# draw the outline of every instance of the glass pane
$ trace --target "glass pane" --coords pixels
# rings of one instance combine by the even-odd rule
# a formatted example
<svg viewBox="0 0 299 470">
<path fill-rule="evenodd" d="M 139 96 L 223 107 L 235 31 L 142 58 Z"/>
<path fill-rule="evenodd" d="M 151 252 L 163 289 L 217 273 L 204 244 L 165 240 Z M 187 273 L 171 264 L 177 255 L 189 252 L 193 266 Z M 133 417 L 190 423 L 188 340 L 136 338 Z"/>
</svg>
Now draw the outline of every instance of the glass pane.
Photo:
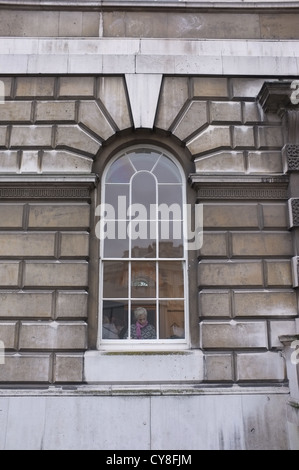
<svg viewBox="0 0 299 470">
<path fill-rule="evenodd" d="M 116 238 L 106 238 L 104 241 L 104 257 L 107 258 L 128 258 L 129 256 L 129 239 L 127 235 L 125 235 L 127 239 L 122 239 L 118 238 L 117 231 L 117 224 L 116 226 L 115 237 Z M 119 226 L 119 222 L 116 221 L 116 224 L 118 223 Z"/>
<path fill-rule="evenodd" d="M 132 253 L 131 254 L 132 258 L 156 258 L 157 255 L 156 250 L 156 222 L 144 221 L 132 221 L 131 226 L 131 230 L 129 231 L 131 238 Z"/>
<path fill-rule="evenodd" d="M 160 154 L 157 153 L 147 149 L 140 149 L 140 151 L 130 153 L 129 156 L 133 164 L 137 171 L 146 170 L 150 171 L 152 170 L 160 155 Z"/>
<path fill-rule="evenodd" d="M 129 183 L 132 176 L 134 175 L 135 171 L 131 164 L 131 163 L 127 155 L 126 155 L 117 159 L 111 166 L 108 172 L 106 179 L 106 183 Z"/>
<path fill-rule="evenodd" d="M 109 208 L 107 211 L 106 219 L 113 218 L 126 219 L 128 214 L 129 200 L 129 192 L 130 186 L 125 184 L 113 185 L 106 185 L 105 192 L 105 204 L 109 204 L 113 209 L 113 210 Z M 114 213 L 115 215 L 111 217 L 110 213 Z"/>
<path fill-rule="evenodd" d="M 158 188 L 158 204 L 167 204 L 170 208 L 172 204 L 176 204 L 180 206 L 182 212 L 182 206 L 183 202 L 182 197 L 182 186 L 177 184 L 173 185 L 159 185 Z M 179 218 L 183 219 L 183 216 Z"/>
<path fill-rule="evenodd" d="M 156 262 L 132 262 L 131 267 L 131 297 L 136 298 L 156 298 Z"/>
<path fill-rule="evenodd" d="M 159 298 L 184 298 L 184 279 L 183 262 L 177 261 L 171 262 L 159 262 Z"/>
<path fill-rule="evenodd" d="M 124 335 L 128 328 L 128 303 L 119 301 L 119 302 L 108 301 L 104 301 L 103 304 L 102 332 L 102 338 L 104 339 L 115 340 L 124 339 Z"/>
<path fill-rule="evenodd" d="M 158 180 L 159 183 L 181 183 L 181 177 L 180 172 L 177 166 L 167 157 L 163 155 L 160 159 L 153 172 L 156 176 Z"/>
<path fill-rule="evenodd" d="M 132 181 L 132 204 L 140 205 L 144 206 L 140 208 L 136 214 L 132 214 L 133 217 L 137 216 L 146 219 L 150 219 L 150 205 L 157 205 L 157 188 L 156 181 L 152 174 L 147 172 L 140 172 L 135 175 Z"/>
<path fill-rule="evenodd" d="M 170 301 L 161 301 L 159 305 L 159 311 L 160 339 L 185 339 L 184 307 L 184 302 L 182 301 L 168 300 Z"/>
<path fill-rule="evenodd" d="M 132 302 L 131 311 L 131 324 L 130 333 L 131 339 L 135 339 L 150 340 L 157 338 L 156 327 L 156 302 L 147 302 L 143 303 L 137 302 Z"/>
<path fill-rule="evenodd" d="M 181 221 L 159 221 L 159 258 L 182 258 L 184 254 L 183 245 L 183 225 Z"/>
<path fill-rule="evenodd" d="M 129 293 L 128 290 L 128 263 L 115 261 L 108 261 L 104 262 L 103 271 L 103 298 L 128 298 Z"/>
</svg>

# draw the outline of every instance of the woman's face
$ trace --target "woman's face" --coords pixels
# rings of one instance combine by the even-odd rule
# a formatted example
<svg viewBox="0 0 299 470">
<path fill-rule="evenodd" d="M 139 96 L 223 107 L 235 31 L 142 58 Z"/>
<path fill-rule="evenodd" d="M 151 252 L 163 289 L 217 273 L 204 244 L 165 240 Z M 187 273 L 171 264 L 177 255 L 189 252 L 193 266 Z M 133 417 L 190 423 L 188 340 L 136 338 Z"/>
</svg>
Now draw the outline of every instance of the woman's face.
<svg viewBox="0 0 299 470">
<path fill-rule="evenodd" d="M 147 321 L 147 319 L 145 314 L 141 314 L 138 318 L 138 321 L 140 325 L 145 325 Z"/>
</svg>

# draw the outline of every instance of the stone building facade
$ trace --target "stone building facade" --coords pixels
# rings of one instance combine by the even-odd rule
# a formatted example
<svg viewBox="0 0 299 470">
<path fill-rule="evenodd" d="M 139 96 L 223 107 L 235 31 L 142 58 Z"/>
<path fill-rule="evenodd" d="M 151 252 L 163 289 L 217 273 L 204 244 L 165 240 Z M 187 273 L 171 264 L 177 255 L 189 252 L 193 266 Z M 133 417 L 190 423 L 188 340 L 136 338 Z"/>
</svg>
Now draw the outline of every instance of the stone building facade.
<svg viewBox="0 0 299 470">
<path fill-rule="evenodd" d="M 299 2 L 278 1 L 242 2 L 180 0 L 12 1 L 0 0 L 0 76 L 1 92 L 0 117 L 0 347 L 0 449 L 213 449 L 285 450 L 299 448 L 298 334 L 299 184 L 299 97 L 296 93 L 299 64 Z M 194 216 L 197 207 L 203 207 L 203 245 L 185 252 L 184 298 L 173 293 L 165 311 L 169 318 L 178 318 L 185 333 L 174 340 L 161 336 L 148 344 L 128 340 L 104 342 L 102 335 L 102 311 L 106 266 L 116 267 L 113 256 L 105 257 L 96 231 L 111 162 L 131 152 L 150 156 L 162 154 L 180 169 L 185 196 Z M 142 255 L 148 268 L 169 277 L 164 266 L 179 268 L 175 255 L 153 256 Z M 133 277 L 134 254 L 123 262 L 122 256 L 116 257 Z M 117 268 L 109 283 L 116 292 L 121 282 Z M 175 317 L 170 303 L 180 304 L 185 315 Z M 163 296 L 160 292 L 160 307 L 152 295 L 149 304 L 162 313 Z M 127 306 L 138 305 L 134 295 L 128 294 Z"/>
</svg>

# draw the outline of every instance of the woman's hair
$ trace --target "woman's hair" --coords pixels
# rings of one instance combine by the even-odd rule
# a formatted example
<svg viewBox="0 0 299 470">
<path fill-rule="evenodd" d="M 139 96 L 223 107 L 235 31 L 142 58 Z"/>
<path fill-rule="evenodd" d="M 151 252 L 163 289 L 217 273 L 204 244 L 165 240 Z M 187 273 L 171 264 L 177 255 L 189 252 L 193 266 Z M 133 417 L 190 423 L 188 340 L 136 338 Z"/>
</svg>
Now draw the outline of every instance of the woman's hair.
<svg viewBox="0 0 299 470">
<path fill-rule="evenodd" d="M 139 316 L 144 315 L 147 317 L 147 310 L 143 307 L 139 307 L 135 309 L 134 312 L 135 319 L 138 320 Z"/>
</svg>

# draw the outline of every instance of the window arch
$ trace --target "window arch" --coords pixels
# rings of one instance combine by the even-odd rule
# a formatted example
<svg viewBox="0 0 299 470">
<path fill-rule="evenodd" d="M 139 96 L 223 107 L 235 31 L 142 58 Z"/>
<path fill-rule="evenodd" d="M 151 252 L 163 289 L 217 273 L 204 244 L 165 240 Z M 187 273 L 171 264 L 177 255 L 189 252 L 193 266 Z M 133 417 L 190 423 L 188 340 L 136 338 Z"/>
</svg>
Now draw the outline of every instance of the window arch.
<svg viewBox="0 0 299 470">
<path fill-rule="evenodd" d="M 185 198 L 186 188 L 183 170 L 174 157 L 166 151 L 151 145 L 143 145 L 129 148 L 118 154 L 109 164 L 103 174 L 102 189 L 101 219 L 98 226 L 101 241 L 100 254 L 100 304 L 98 349 L 123 347 L 148 349 L 160 345 L 171 348 L 188 347 L 188 322 L 187 255 L 184 238 L 186 218 L 185 209 Z"/>
</svg>

